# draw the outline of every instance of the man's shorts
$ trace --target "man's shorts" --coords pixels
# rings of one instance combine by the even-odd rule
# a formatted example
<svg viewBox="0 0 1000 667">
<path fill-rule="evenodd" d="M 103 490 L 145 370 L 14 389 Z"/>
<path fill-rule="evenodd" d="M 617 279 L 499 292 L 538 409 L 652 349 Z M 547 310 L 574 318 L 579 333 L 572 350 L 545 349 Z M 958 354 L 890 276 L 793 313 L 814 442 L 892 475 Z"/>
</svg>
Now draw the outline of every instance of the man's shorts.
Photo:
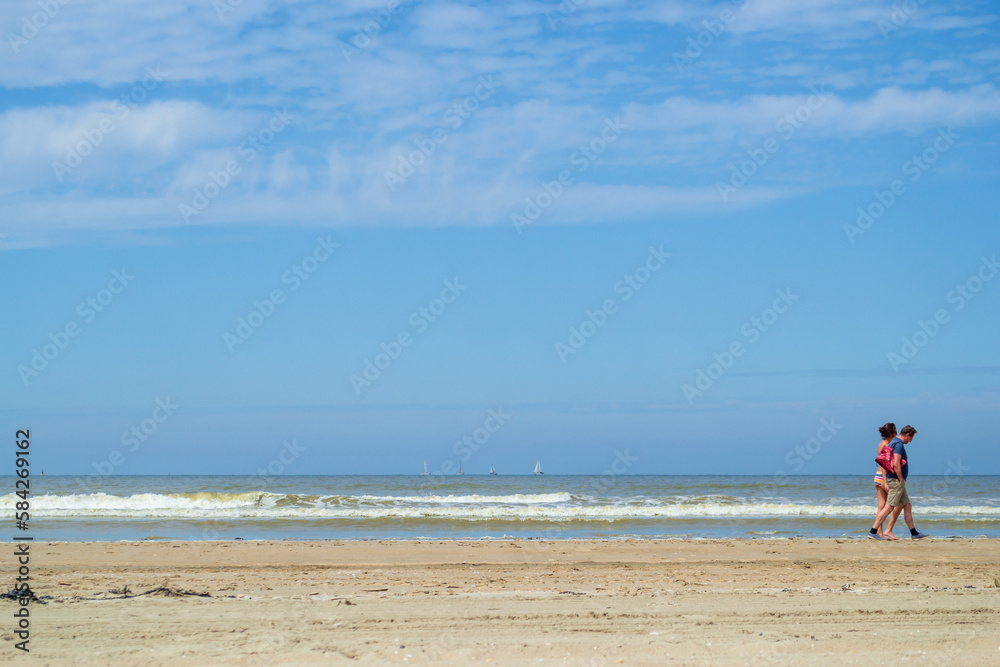
<svg viewBox="0 0 1000 667">
<path fill-rule="evenodd" d="M 888 489 L 887 504 L 896 507 L 909 505 L 910 502 L 905 485 L 900 483 L 897 477 L 890 477 L 888 481 Z"/>
</svg>

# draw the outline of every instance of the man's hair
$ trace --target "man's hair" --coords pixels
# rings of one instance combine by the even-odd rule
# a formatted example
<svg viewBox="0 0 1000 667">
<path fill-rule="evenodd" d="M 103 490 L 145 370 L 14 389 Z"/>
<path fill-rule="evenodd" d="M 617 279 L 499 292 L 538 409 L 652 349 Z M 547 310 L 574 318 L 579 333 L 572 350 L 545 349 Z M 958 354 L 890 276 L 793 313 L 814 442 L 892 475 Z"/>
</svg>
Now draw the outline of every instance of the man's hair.
<svg viewBox="0 0 1000 667">
<path fill-rule="evenodd" d="M 912 436 L 916 435 L 917 431 L 913 426 L 907 425 L 900 431 L 899 435 L 907 435 Z"/>
</svg>

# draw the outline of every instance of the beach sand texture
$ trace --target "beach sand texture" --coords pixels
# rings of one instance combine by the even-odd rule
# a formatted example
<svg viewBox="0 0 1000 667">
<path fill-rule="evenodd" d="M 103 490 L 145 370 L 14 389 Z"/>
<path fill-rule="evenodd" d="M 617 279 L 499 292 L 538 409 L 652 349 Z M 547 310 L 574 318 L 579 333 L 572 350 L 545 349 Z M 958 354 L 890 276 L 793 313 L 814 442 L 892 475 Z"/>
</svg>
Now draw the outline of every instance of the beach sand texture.
<svg viewBox="0 0 1000 667">
<path fill-rule="evenodd" d="M 32 547 L 33 590 L 54 599 L 32 606 L 31 654 L 16 656 L 23 664 L 78 665 L 275 665 L 296 664 L 587 665 L 729 664 L 742 665 L 1000 664 L 1000 543 L 995 540 L 903 540 L 893 543 L 839 539 L 774 540 L 476 541 L 408 541 L 36 543 Z M 212 597 L 154 594 L 123 598 L 110 592 L 127 586 L 131 596 L 156 588 L 207 593 Z M 11 614 L 0 627 L 5 652 L 13 652 Z M 1 602 L 12 614 L 16 603 Z"/>
</svg>

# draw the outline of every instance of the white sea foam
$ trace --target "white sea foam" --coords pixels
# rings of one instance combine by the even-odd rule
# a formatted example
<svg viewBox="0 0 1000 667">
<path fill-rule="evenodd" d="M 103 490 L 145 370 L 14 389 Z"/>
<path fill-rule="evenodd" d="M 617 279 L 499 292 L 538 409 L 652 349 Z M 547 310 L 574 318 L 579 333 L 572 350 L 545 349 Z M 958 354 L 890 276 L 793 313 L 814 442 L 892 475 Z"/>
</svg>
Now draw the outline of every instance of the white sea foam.
<svg viewBox="0 0 1000 667">
<path fill-rule="evenodd" d="M 224 518 L 330 520 L 395 519 L 477 521 L 613 521 L 675 519 L 750 519 L 776 517 L 807 518 L 852 518 L 873 516 L 874 507 L 850 504 L 740 503 L 721 498 L 708 502 L 685 502 L 675 498 L 630 498 L 618 503 L 595 503 L 567 493 L 523 494 L 500 496 L 370 496 L 323 496 L 252 492 L 233 494 L 217 493 L 108 495 L 104 493 L 36 496 L 32 498 L 31 512 L 33 517 L 70 518 L 76 517 L 103 518 L 194 519 Z M 968 521 L 1000 521 L 1000 507 L 955 505 L 951 506 L 920 506 L 920 516 L 961 519 Z M 13 493 L 0 497 L 0 511 L 13 511 L 17 498 Z"/>
<path fill-rule="evenodd" d="M 404 496 L 378 496 L 366 495 L 345 497 L 360 501 L 417 503 L 454 504 L 543 504 L 568 502 L 575 499 L 570 493 L 562 492 L 555 493 L 533 494 L 519 494 L 498 496 L 468 495 L 458 496 L 454 495 Z"/>
<path fill-rule="evenodd" d="M 71 513 L 75 512 L 96 513 L 120 511 L 167 510 L 202 510 L 233 509 L 258 505 L 265 493 L 260 492 L 234 494 L 216 493 L 165 494 L 148 493 L 125 496 L 117 496 L 103 493 L 35 496 L 31 500 L 32 513 L 37 516 L 47 516 L 48 512 Z M 14 509 L 16 501 L 21 499 L 12 494 L 0 497 L 0 510 Z"/>
</svg>

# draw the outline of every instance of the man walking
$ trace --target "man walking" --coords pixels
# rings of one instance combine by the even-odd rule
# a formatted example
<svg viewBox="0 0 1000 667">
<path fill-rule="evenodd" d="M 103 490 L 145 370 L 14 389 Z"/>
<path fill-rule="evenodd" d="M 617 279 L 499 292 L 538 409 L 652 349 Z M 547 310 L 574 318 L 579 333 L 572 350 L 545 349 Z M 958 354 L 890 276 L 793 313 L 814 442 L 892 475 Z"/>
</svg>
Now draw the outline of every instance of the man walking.
<svg viewBox="0 0 1000 667">
<path fill-rule="evenodd" d="M 908 424 L 900 432 L 888 445 L 892 450 L 893 464 L 893 475 L 888 476 L 888 495 L 885 505 L 877 515 L 868 537 L 875 539 L 880 539 L 877 529 L 894 509 L 902 507 L 905 523 L 910 530 L 912 539 L 926 538 L 928 534 L 920 533 L 914 526 L 911 503 L 907 493 L 905 482 L 908 474 L 908 463 L 904 462 L 907 457 L 905 446 L 910 443 L 918 431 Z"/>
</svg>

